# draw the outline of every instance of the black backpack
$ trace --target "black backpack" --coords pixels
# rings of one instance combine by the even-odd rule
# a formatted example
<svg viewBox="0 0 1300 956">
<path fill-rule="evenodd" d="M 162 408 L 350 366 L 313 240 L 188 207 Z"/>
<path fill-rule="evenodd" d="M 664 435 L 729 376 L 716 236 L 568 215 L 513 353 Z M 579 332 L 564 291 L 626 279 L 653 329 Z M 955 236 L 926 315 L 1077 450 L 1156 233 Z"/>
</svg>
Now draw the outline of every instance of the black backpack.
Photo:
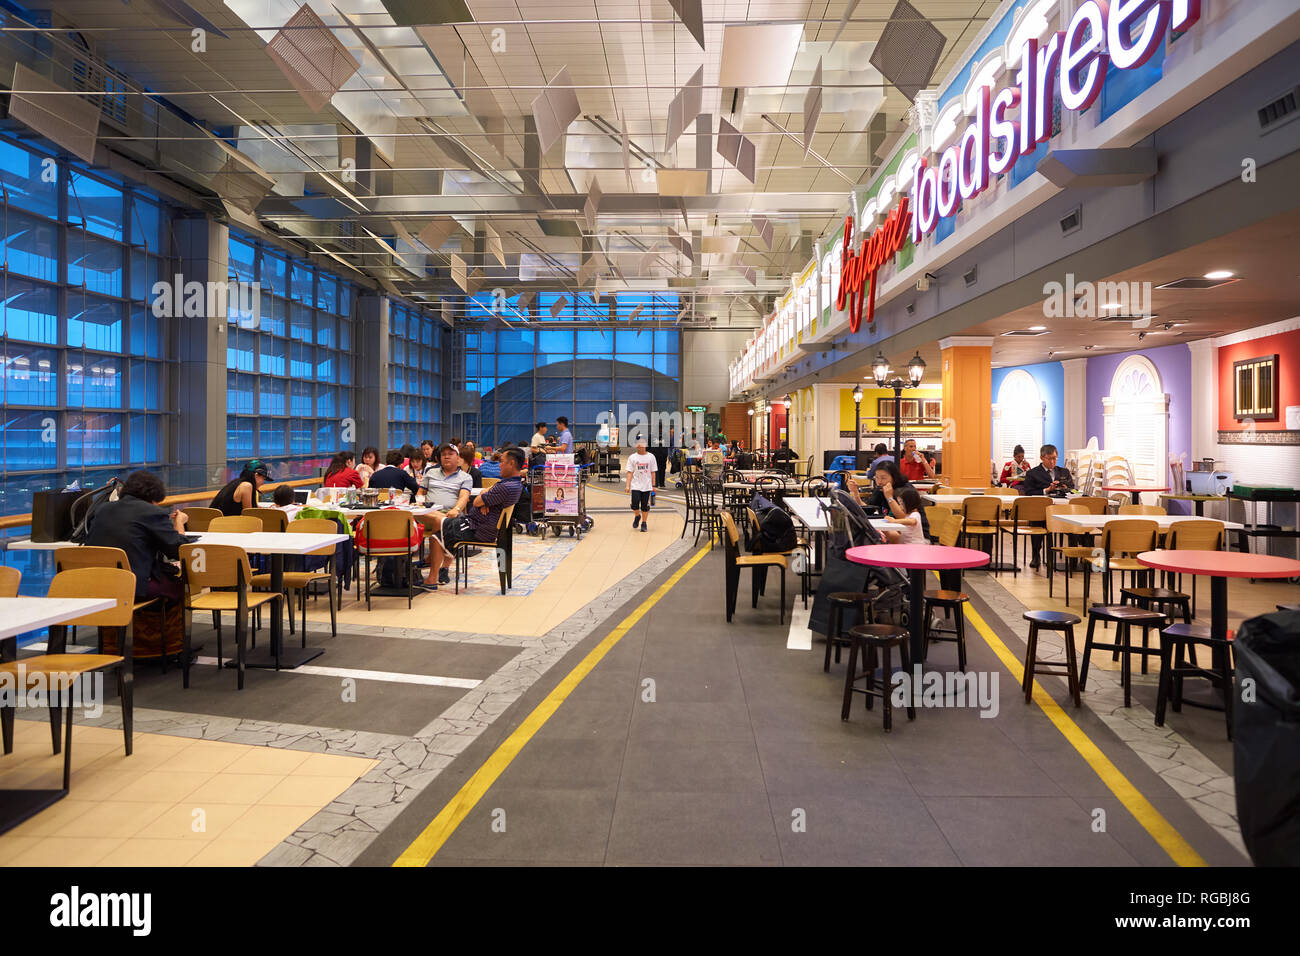
<svg viewBox="0 0 1300 956">
<path fill-rule="evenodd" d="M 73 502 L 70 511 L 70 518 L 73 528 L 70 539 L 74 544 L 84 544 L 88 537 L 94 514 L 102 504 L 108 501 L 121 484 L 120 480 L 114 476 L 101 488 L 87 490 Z"/>
<path fill-rule="evenodd" d="M 759 533 L 753 544 L 753 553 L 758 554 L 783 553 L 793 550 L 798 544 L 792 519 L 781 507 L 771 507 L 757 513 Z"/>
</svg>

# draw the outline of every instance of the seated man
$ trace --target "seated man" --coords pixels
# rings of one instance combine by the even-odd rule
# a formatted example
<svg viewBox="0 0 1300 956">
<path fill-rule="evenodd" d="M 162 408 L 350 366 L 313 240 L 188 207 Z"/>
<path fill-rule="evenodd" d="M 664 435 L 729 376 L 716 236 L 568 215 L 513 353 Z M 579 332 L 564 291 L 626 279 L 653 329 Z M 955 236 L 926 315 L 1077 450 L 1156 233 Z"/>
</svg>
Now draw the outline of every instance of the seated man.
<svg viewBox="0 0 1300 956">
<path fill-rule="evenodd" d="M 502 450 L 500 462 L 501 480 L 474 498 L 467 512 L 459 516 L 440 515 L 441 540 L 431 539 L 432 548 L 430 560 L 431 568 L 439 568 L 438 580 L 446 583 L 449 579 L 449 572 L 454 560 L 454 547 L 460 541 L 491 543 L 496 540 L 498 522 L 502 509 L 517 504 L 522 492 L 521 474 L 526 464 L 523 451 L 515 446 Z M 426 587 L 434 586 L 432 581 L 426 581 Z"/>
<path fill-rule="evenodd" d="M 91 519 L 86 545 L 119 548 L 125 552 L 136 581 L 135 598 L 139 600 L 161 597 L 169 601 L 180 601 L 183 595 L 182 580 L 167 559 L 177 559 L 179 547 L 188 542 L 183 533 L 188 516 L 178 509 L 158 507 L 167 494 L 161 478 L 141 469 L 130 474 L 123 485 L 117 501 L 107 501 L 95 510 Z"/>
<path fill-rule="evenodd" d="M 410 492 L 413 496 L 419 493 L 420 486 L 416 479 L 401 466 L 407 457 L 399 450 L 390 450 L 387 454 L 385 459 L 386 463 L 384 467 L 377 469 L 371 476 L 368 487 L 384 489 L 403 489 Z"/>
<path fill-rule="evenodd" d="M 455 518 L 464 514 L 468 508 L 472 484 L 471 476 L 460 468 L 461 460 L 459 452 L 449 444 L 443 444 L 438 450 L 439 463 L 426 472 L 422 484 L 425 503 L 435 510 L 422 516 L 420 521 L 436 535 L 441 533 L 443 521 L 448 518 Z M 449 573 L 444 567 L 438 574 L 437 583 L 450 583 Z"/>
<path fill-rule="evenodd" d="M 918 481 L 934 477 L 935 473 L 932 460 L 927 456 L 918 451 L 916 441 L 908 438 L 904 444 L 902 460 L 899 464 L 899 471 L 910 481 Z"/>
<path fill-rule="evenodd" d="M 1040 449 L 1040 464 L 1027 471 L 1019 487 L 1019 494 L 1027 496 L 1056 495 L 1074 488 L 1074 479 L 1067 468 L 1057 467 L 1058 453 L 1057 448 L 1051 444 L 1045 444 Z M 1031 556 L 1030 569 L 1039 568 L 1042 536 L 1034 535 L 1031 539 Z"/>
</svg>

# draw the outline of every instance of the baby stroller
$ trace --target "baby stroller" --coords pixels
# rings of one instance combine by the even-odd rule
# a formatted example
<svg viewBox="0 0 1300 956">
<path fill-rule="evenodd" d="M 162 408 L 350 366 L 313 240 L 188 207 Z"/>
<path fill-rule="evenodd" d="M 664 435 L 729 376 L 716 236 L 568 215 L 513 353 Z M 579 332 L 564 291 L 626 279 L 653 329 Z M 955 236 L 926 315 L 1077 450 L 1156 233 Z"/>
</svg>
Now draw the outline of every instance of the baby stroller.
<svg viewBox="0 0 1300 956">
<path fill-rule="evenodd" d="M 812 604 L 809 627 L 815 632 L 826 635 L 830 617 L 830 594 L 840 592 L 861 592 L 869 594 L 873 622 L 859 620 L 856 610 L 843 610 L 842 627 L 847 630 L 862 623 L 874 623 L 885 619 L 906 625 L 905 597 L 909 578 L 898 568 L 859 565 L 848 561 L 845 555 L 847 548 L 885 543 L 879 532 L 871 526 L 869 518 L 850 493 L 843 491 L 834 491 L 831 506 L 826 507 L 831 528 L 827 536 L 826 560 Z"/>
</svg>

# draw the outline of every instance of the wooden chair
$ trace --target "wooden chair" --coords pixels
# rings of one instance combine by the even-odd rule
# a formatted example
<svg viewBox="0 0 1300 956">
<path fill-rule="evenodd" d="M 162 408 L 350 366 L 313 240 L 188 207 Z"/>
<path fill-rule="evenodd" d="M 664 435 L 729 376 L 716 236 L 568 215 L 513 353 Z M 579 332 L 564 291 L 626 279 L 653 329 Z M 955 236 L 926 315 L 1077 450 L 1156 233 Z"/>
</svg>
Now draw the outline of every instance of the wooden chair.
<svg viewBox="0 0 1300 956">
<path fill-rule="evenodd" d="M 1151 569 L 1137 561 L 1134 555 L 1155 549 L 1159 525 L 1154 521 L 1135 518 L 1108 522 L 1103 530 L 1100 546 L 1101 572 L 1103 576 L 1103 604 L 1110 605 L 1113 592 L 1113 571 L 1121 571 L 1120 585 L 1122 590 L 1126 571 L 1135 579 L 1140 575 L 1148 575 Z M 1087 607 L 1090 587 L 1091 567 L 1085 563 L 1084 607 Z"/>
<path fill-rule="evenodd" d="M 938 537 L 938 527 L 953 519 L 960 520 L 948 506 L 937 505 L 923 506 L 927 523 L 930 529 L 932 539 Z"/>
<path fill-rule="evenodd" d="M 1162 516 L 1167 515 L 1167 509 L 1161 506 L 1156 505 L 1136 504 L 1129 503 L 1120 505 L 1117 512 L 1120 515 L 1133 515 Z"/>
<path fill-rule="evenodd" d="M 201 544 L 187 544 L 179 548 L 186 588 L 185 606 L 188 611 L 233 611 L 236 615 L 235 635 L 236 646 L 237 688 L 243 690 L 245 673 L 246 637 L 251 612 L 265 604 L 283 601 L 283 594 L 251 591 L 253 577 L 247 554 L 242 548 L 229 545 Z M 183 687 L 189 687 L 191 635 L 188 625 L 184 634 L 183 673 Z M 217 629 L 217 648 L 218 667 L 222 667 L 222 633 Z"/>
<path fill-rule="evenodd" d="M 1080 496 L 1068 500 L 1070 504 L 1084 508 L 1086 513 L 1097 515 L 1107 515 L 1110 503 L 1111 503 L 1109 498 L 1097 496 Z"/>
<path fill-rule="evenodd" d="M 810 545 L 798 542 L 795 547 L 783 552 L 771 552 L 785 556 L 788 564 L 792 555 L 797 551 L 802 552 L 805 559 L 803 563 L 804 572 L 800 575 L 801 587 L 801 597 L 806 609 L 807 603 L 809 573 L 811 568 Z M 749 541 L 751 549 L 760 534 L 760 528 L 757 515 L 753 508 L 746 506 L 745 511 L 748 517 Z M 759 575 L 759 595 L 765 594 L 766 574 Z"/>
<path fill-rule="evenodd" d="M 255 530 L 268 532 L 281 533 L 286 531 L 288 524 L 288 513 L 278 508 L 270 507 L 254 507 L 242 509 L 242 517 L 256 517 L 261 523 L 261 527 Z"/>
<path fill-rule="evenodd" d="M 125 754 L 132 755 L 133 698 L 132 649 L 130 631 L 136 581 L 132 571 L 115 568 L 96 567 L 74 569 L 55 574 L 47 593 L 49 598 L 110 598 L 115 602 L 114 607 L 51 626 L 47 653 L 0 664 L 0 673 L 7 674 L 15 687 L 21 673 L 27 679 L 36 674 L 42 675 L 46 684 L 53 749 L 54 754 L 60 753 L 61 698 L 84 675 L 111 670 L 115 672 L 122 713 Z M 74 625 L 118 630 L 122 655 L 66 653 L 67 627 Z M 64 761 L 62 789 L 66 792 L 70 786 L 73 707 L 68 705 L 63 745 Z M 14 709 L 6 707 L 0 711 L 3 715 L 3 738 L 5 753 L 12 751 Z"/>
<path fill-rule="evenodd" d="M 302 625 L 302 646 L 306 648 L 306 594 L 315 582 L 326 582 L 329 600 L 332 636 L 337 636 L 335 589 L 336 580 L 333 565 L 335 545 L 329 545 L 309 553 L 305 557 L 325 557 L 329 559 L 328 570 L 318 571 L 285 571 L 282 576 L 288 609 L 291 633 L 293 626 L 293 598 L 287 592 L 295 592 L 298 600 Z M 335 521 L 326 518 L 306 519 L 301 518 L 287 524 L 286 531 L 290 533 L 325 534 L 336 534 L 338 529 Z M 252 584 L 255 589 L 261 590 L 270 586 L 271 576 L 268 572 L 253 575 Z"/>
<path fill-rule="evenodd" d="M 220 516 L 212 519 L 207 530 L 214 533 L 256 533 L 264 531 L 264 523 L 260 517 L 242 515 L 240 516 Z"/>
<path fill-rule="evenodd" d="M 992 554 L 992 542 L 998 533 L 1001 516 L 1002 501 L 999 497 L 984 495 L 973 495 L 964 498 L 962 504 L 962 537 L 963 545 L 969 547 L 972 538 L 980 540 L 982 549 Z"/>
<path fill-rule="evenodd" d="M 6 566 L 0 566 L 0 598 L 8 598 L 17 597 L 21 579 L 21 570 Z"/>
<path fill-rule="evenodd" d="M 506 594 L 508 588 L 512 587 L 513 567 L 513 527 L 512 516 L 515 505 L 502 508 L 498 521 L 494 556 L 498 563 L 501 594 Z M 485 542 L 469 541 L 458 541 L 454 547 L 455 565 L 454 569 L 455 587 L 454 593 L 458 594 L 462 568 L 464 572 L 465 583 L 468 589 L 468 561 L 474 549 L 481 548 Z"/>
<path fill-rule="evenodd" d="M 483 477 L 481 487 L 485 490 L 496 484 L 501 479 L 489 477 Z"/>
<path fill-rule="evenodd" d="M 62 547 L 54 552 L 56 573 L 81 568 L 114 568 L 130 571 L 129 559 L 123 549 L 98 546 Z M 160 648 L 163 671 L 167 668 L 166 639 L 166 603 L 161 597 L 133 602 L 133 612 L 156 606 L 160 616 Z M 74 626 L 72 634 L 75 643 L 76 631 Z M 97 652 L 103 653 L 102 643 Z"/>
<path fill-rule="evenodd" d="M 788 565 L 787 557 L 780 554 L 747 555 L 740 553 L 740 536 L 734 520 L 728 512 L 722 510 L 721 515 L 726 573 L 726 620 L 730 623 L 734 615 L 741 567 L 750 567 L 752 571 L 752 606 L 756 608 L 759 592 L 759 570 L 766 572 L 767 567 L 779 567 L 781 571 L 781 591 L 780 622 L 784 624 L 784 612 L 786 600 L 786 586 L 785 575 Z"/>
<path fill-rule="evenodd" d="M 1056 559 L 1058 555 L 1064 559 L 1065 583 L 1066 594 L 1065 603 L 1070 605 L 1069 586 L 1072 561 L 1090 561 L 1095 550 L 1092 544 L 1070 544 L 1070 540 L 1086 537 L 1091 541 L 1092 534 L 1078 526 L 1060 521 L 1059 516 L 1074 514 L 1081 515 L 1090 513 L 1086 507 L 1073 503 L 1060 505 L 1048 505 L 1045 518 L 1050 550 L 1046 557 L 1049 588 L 1049 597 L 1053 597 L 1053 589 Z"/>
<path fill-rule="evenodd" d="M 367 512 L 362 518 L 362 526 L 367 544 L 355 544 L 356 553 L 364 559 L 364 573 L 357 576 L 357 599 L 361 598 L 362 576 L 365 581 L 365 594 L 367 610 L 371 610 L 371 558 L 403 559 L 407 564 L 408 598 L 408 609 L 412 606 L 415 571 L 412 566 L 418 555 L 421 544 L 412 544 L 410 540 L 414 520 L 406 510 L 379 510 Z"/>
<path fill-rule="evenodd" d="M 209 530 L 210 523 L 213 519 L 223 517 L 223 513 L 219 509 L 207 507 L 189 507 L 181 510 L 189 517 L 185 528 L 188 533 L 196 533 Z"/>
<path fill-rule="evenodd" d="M 1224 543 L 1224 527 L 1220 522 L 1204 519 L 1188 519 L 1171 523 L 1166 535 L 1165 547 L 1170 550 L 1222 550 Z M 1196 616 L 1197 575 L 1192 575 L 1191 602 L 1191 616 Z M 1176 590 L 1181 590 L 1181 574 L 1177 574 L 1174 584 Z"/>
<path fill-rule="evenodd" d="M 1018 546 L 1021 538 L 1025 538 L 1025 547 L 1029 547 L 1030 540 L 1036 538 L 1041 539 L 1047 537 L 1046 515 L 1051 499 L 1044 497 L 1033 496 L 1023 497 L 1018 496 L 1012 504 L 1011 518 L 1000 520 L 998 540 L 1000 551 L 1002 542 L 1002 535 L 1010 534 L 1012 538 L 1013 556 L 1013 576 L 1018 574 L 1019 568 Z"/>
</svg>

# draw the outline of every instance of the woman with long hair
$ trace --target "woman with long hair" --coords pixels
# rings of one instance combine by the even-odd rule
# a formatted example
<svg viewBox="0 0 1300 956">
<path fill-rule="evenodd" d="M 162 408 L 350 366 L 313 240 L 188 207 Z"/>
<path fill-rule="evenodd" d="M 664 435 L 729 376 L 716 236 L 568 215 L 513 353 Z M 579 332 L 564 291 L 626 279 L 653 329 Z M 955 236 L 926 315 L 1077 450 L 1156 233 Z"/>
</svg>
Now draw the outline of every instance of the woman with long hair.
<svg viewBox="0 0 1300 956">
<path fill-rule="evenodd" d="M 332 460 L 326 471 L 323 483 L 324 487 L 363 488 L 363 480 L 359 473 L 353 466 L 355 459 L 354 453 L 349 451 L 340 451 L 334 455 Z"/>
<path fill-rule="evenodd" d="M 380 467 L 379 452 L 375 446 L 368 446 L 362 450 L 361 464 L 357 467 L 357 471 L 361 478 L 363 483 L 362 487 L 368 487 L 370 478 L 376 469 Z"/>
</svg>

